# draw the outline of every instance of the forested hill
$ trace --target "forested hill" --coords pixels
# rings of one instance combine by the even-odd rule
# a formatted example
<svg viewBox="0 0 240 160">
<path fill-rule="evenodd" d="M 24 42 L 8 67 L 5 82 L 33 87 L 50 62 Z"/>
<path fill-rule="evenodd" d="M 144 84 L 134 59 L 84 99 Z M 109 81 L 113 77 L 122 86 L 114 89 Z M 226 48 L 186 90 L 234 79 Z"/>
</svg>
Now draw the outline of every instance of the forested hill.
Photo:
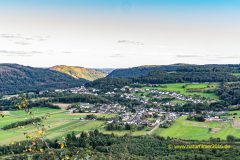
<svg viewBox="0 0 240 160">
<path fill-rule="evenodd" d="M 121 69 L 117 69 L 111 72 L 108 76 L 108 77 L 113 78 L 120 78 L 133 77 L 137 77 L 146 75 L 151 72 L 156 71 L 162 70 L 169 71 L 174 71 L 180 66 L 178 65 L 170 65 L 164 66 L 154 65 L 150 65 L 148 66 L 142 66 L 130 68 Z"/>
<path fill-rule="evenodd" d="M 97 80 L 91 83 L 87 83 L 87 86 L 98 88 L 104 90 L 111 90 L 115 88 L 119 88 L 125 85 L 129 85 L 135 83 L 154 84 L 167 83 L 200 82 L 235 82 L 240 81 L 240 65 L 190 65 L 176 64 L 178 65 L 160 66 L 148 66 L 138 67 L 127 69 L 122 69 L 113 71 L 110 75 L 105 78 Z"/>
<path fill-rule="evenodd" d="M 75 79 L 72 77 L 62 73 L 55 71 L 47 69 L 41 68 L 36 68 L 14 64 L 0 64 L 0 93 L 8 94 L 9 93 L 15 93 L 23 91 L 29 91 L 44 90 L 58 88 L 64 88 L 77 86 L 87 82 L 87 80 L 81 79 Z"/>
<path fill-rule="evenodd" d="M 59 65 L 57 66 L 52 67 L 49 69 L 53 70 L 58 71 L 73 77 L 74 78 L 78 79 L 81 78 L 86 79 L 90 81 L 96 80 L 97 79 L 102 78 L 107 76 L 107 74 L 99 70 L 93 69 L 89 69 L 81 67 L 73 66 Z"/>
<path fill-rule="evenodd" d="M 240 70 L 240 65 L 219 65 L 215 64 L 203 65 L 197 65 L 179 64 L 175 64 L 171 65 L 167 65 L 157 66 L 155 65 L 135 67 L 131 68 L 121 69 L 117 69 L 112 72 L 107 76 L 110 78 L 134 78 L 144 76 L 146 76 L 155 72 L 163 71 L 170 72 L 176 71 L 177 72 L 234 72 L 239 72 Z"/>
</svg>

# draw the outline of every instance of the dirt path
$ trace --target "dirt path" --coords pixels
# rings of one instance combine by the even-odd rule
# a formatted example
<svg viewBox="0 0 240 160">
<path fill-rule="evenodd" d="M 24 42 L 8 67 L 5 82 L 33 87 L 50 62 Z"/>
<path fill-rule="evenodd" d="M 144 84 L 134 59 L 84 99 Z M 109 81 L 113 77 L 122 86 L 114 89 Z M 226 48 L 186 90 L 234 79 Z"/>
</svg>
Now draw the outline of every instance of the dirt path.
<svg viewBox="0 0 240 160">
<path fill-rule="evenodd" d="M 151 135 L 159 128 L 159 126 L 165 122 L 166 121 L 161 121 L 163 122 L 160 122 L 151 130 L 146 134 Z"/>
</svg>

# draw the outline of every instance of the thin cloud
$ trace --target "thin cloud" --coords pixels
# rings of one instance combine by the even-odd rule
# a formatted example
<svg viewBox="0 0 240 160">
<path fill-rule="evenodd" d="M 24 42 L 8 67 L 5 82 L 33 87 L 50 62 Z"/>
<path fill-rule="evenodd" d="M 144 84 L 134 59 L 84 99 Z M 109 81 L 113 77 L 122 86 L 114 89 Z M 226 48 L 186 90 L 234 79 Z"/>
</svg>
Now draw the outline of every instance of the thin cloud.
<svg viewBox="0 0 240 160">
<path fill-rule="evenodd" d="M 33 56 L 37 54 L 41 54 L 44 52 L 38 51 L 28 51 L 30 52 L 24 51 L 14 51 L 4 50 L 0 50 L 0 54 L 4 56 Z"/>
<path fill-rule="evenodd" d="M 48 39 L 46 38 L 40 38 L 39 41 L 48 41 Z"/>
<path fill-rule="evenodd" d="M 127 40 L 120 40 L 117 42 L 121 44 L 125 44 L 138 45 L 144 45 L 144 43 L 135 41 Z"/>
<path fill-rule="evenodd" d="M 73 52 L 67 51 L 62 51 L 63 54 L 71 54 Z"/>
<path fill-rule="evenodd" d="M 121 54 L 114 54 L 109 56 L 111 58 L 120 58 L 125 57 Z"/>
<path fill-rule="evenodd" d="M 23 35 L 19 34 L 0 34 L 0 37 L 3 38 L 11 39 L 20 38 L 25 38 L 21 36 Z"/>
<path fill-rule="evenodd" d="M 221 59 L 233 59 L 240 58 L 240 56 L 219 56 L 214 58 Z"/>
<path fill-rule="evenodd" d="M 203 56 L 197 55 L 176 55 L 177 58 L 199 58 Z"/>
<path fill-rule="evenodd" d="M 18 45 L 23 45 L 23 46 L 27 45 L 31 45 L 31 43 L 25 42 L 13 42 Z"/>
<path fill-rule="evenodd" d="M 3 38 L 8 40 L 9 41 L 16 41 L 13 43 L 21 45 L 29 45 L 31 41 L 32 42 L 38 42 L 49 41 L 47 40 L 51 37 L 49 36 L 27 36 L 20 34 L 0 34 L 0 38 Z"/>
</svg>

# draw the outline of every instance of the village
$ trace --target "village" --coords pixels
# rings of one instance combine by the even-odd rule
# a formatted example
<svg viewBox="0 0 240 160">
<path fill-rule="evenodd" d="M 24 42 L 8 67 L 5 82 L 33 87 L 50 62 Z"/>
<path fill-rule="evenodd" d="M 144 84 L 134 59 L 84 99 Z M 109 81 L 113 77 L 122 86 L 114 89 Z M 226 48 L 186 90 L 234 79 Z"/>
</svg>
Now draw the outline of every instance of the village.
<svg viewBox="0 0 240 160">
<path fill-rule="evenodd" d="M 164 110 L 163 106 L 168 107 L 173 107 L 177 105 L 182 105 L 185 103 L 191 103 L 195 104 L 208 102 L 206 101 L 208 100 L 199 98 L 188 96 L 183 95 L 177 92 L 173 92 L 163 91 L 155 89 L 141 88 L 126 86 L 120 88 L 116 88 L 110 91 L 104 93 L 97 89 L 93 88 L 88 88 L 84 86 L 65 89 L 56 89 L 51 91 L 47 90 L 41 91 L 37 94 L 42 95 L 51 92 L 59 94 L 59 93 L 78 94 L 88 94 L 97 96 L 99 95 L 107 97 L 114 97 L 118 96 L 123 99 L 136 101 L 140 104 L 133 109 L 115 102 L 108 104 L 98 104 L 82 103 L 80 102 L 75 104 L 68 108 L 69 114 L 80 113 L 86 113 L 93 114 L 97 113 L 108 114 L 116 114 L 117 116 L 113 118 L 107 119 L 107 123 L 111 123 L 115 122 L 123 124 L 128 124 L 143 125 L 152 127 L 157 126 L 165 122 L 173 122 L 181 116 L 193 116 L 197 115 L 196 112 L 188 113 L 190 112 L 176 112 L 168 111 Z M 204 117 L 205 121 L 227 121 L 227 118 L 221 118 L 221 115 L 226 114 L 226 112 L 220 112 L 207 111 L 201 113 Z M 172 103 L 171 99 L 178 100 L 183 103 Z M 168 97 L 166 101 L 163 97 Z M 29 94 L 34 94 L 30 92 Z M 152 105 L 152 107 L 148 107 Z"/>
</svg>

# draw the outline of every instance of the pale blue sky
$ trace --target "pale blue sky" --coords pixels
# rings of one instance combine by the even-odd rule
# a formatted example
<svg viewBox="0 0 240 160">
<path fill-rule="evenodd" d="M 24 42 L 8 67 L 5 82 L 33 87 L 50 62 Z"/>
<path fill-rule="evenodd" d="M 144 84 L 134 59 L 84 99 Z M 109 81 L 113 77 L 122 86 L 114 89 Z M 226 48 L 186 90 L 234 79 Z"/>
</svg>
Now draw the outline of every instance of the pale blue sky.
<svg viewBox="0 0 240 160">
<path fill-rule="evenodd" d="M 60 64 L 75 65 L 87 67 L 126 67 L 142 65 L 153 65 L 177 63 L 195 63 L 199 64 L 212 63 L 239 63 L 240 57 L 240 1 L 238 0 L 10 0 L 0 1 L 0 63 L 17 63 L 35 66 L 50 66 Z"/>
<path fill-rule="evenodd" d="M 90 6 L 99 5 L 110 5 L 108 6 L 117 5 L 126 2 L 144 5 L 160 5 L 158 4 L 167 5 L 193 5 L 218 5 L 220 4 L 225 6 L 226 5 L 234 5 L 239 4 L 239 1 L 237 0 L 100 0 L 102 1 L 96 0 L 10 0 L 6 1 L 1 1 L 1 4 L 4 5 L 24 5 L 28 4 L 35 5 L 42 5 L 46 6 L 51 5 L 56 5 L 61 6 L 66 5 L 70 6 L 81 5 L 92 5 Z"/>
</svg>

